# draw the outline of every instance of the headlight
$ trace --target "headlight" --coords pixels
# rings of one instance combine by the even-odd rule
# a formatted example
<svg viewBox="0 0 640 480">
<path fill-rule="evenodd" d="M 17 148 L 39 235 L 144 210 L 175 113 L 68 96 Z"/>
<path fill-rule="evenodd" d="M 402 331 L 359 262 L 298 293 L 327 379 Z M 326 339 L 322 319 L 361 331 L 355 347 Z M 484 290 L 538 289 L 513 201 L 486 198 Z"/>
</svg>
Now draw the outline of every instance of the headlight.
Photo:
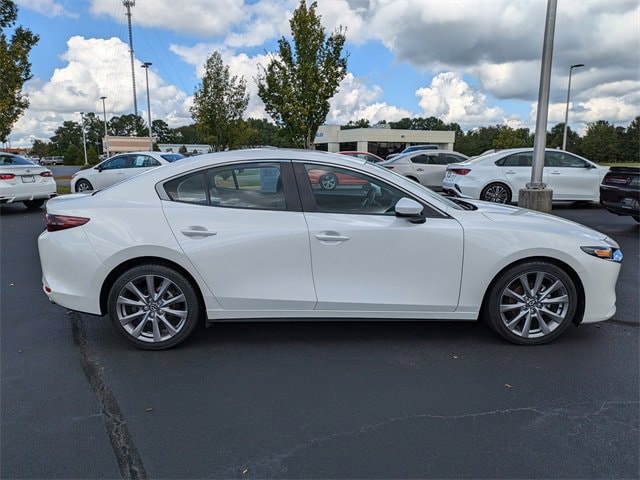
<svg viewBox="0 0 640 480">
<path fill-rule="evenodd" d="M 622 251 L 618 248 L 607 246 L 582 246 L 581 249 L 586 253 L 593 256 L 603 259 L 608 260 L 619 263 L 622 261 L 623 257 Z"/>
</svg>

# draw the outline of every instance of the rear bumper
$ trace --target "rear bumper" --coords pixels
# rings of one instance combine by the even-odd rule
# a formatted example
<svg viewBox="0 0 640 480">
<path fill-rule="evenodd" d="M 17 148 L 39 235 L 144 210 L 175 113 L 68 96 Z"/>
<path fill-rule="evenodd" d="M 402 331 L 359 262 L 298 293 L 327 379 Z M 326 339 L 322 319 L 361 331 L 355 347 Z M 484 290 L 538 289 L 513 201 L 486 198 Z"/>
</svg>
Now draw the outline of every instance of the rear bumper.
<svg viewBox="0 0 640 480">
<path fill-rule="evenodd" d="M 8 195 L 4 195 L 0 196 L 0 203 L 8 203 L 21 202 L 35 200 L 43 199 L 47 200 L 56 196 L 57 196 L 57 193 L 30 193 L 32 194 Z"/>
</svg>

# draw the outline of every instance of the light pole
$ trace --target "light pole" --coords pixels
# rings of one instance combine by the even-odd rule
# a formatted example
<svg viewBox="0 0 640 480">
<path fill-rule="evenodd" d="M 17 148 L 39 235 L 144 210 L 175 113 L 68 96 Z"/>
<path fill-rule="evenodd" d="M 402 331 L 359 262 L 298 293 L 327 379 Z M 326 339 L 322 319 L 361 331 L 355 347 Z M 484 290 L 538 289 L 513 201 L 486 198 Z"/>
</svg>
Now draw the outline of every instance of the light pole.
<svg viewBox="0 0 640 480">
<path fill-rule="evenodd" d="M 149 133 L 149 151 L 153 151 L 152 125 L 151 124 L 150 102 L 149 87 L 148 73 L 149 67 L 153 64 L 149 62 L 145 62 L 141 67 L 145 69 L 146 80 L 147 100 L 148 125 Z"/>
<path fill-rule="evenodd" d="M 109 152 L 108 135 L 107 128 L 106 111 L 105 102 L 106 96 L 103 96 L 99 98 L 102 100 L 103 106 L 103 110 L 104 130 L 104 134 L 103 153 L 106 153 L 106 158 L 110 157 L 109 156 Z"/>
<path fill-rule="evenodd" d="M 85 131 L 84 116 L 84 112 L 80 112 L 82 124 L 81 123 L 83 141 L 84 161 L 84 162 L 85 167 L 88 163 L 87 155 L 86 140 Z"/>
<path fill-rule="evenodd" d="M 570 99 L 571 82 L 572 70 L 575 68 L 584 67 L 584 64 L 575 64 L 570 66 L 570 70 L 568 84 L 567 96 L 565 116 L 564 123 L 563 140 L 562 145 L 562 150 L 566 150 L 568 120 L 568 116 Z"/>
</svg>

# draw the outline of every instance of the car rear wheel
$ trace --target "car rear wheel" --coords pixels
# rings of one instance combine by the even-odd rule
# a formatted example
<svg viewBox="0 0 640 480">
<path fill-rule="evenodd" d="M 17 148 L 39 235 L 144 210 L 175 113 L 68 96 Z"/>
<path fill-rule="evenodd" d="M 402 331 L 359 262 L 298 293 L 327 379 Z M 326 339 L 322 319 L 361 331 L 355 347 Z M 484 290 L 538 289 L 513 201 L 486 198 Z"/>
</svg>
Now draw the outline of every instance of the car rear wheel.
<svg viewBox="0 0 640 480">
<path fill-rule="evenodd" d="M 142 349 L 155 350 L 170 348 L 184 341 L 192 332 L 201 318 L 201 309 L 198 296 L 190 281 L 177 271 L 163 265 L 149 264 L 131 268 L 120 275 L 111 287 L 108 299 L 108 313 L 115 328 L 128 342 Z"/>
<path fill-rule="evenodd" d="M 509 203 L 512 197 L 511 190 L 505 185 L 501 183 L 493 183 L 486 186 L 482 191 L 480 196 L 480 200 L 488 201 L 498 203 Z"/>
<path fill-rule="evenodd" d="M 536 345 L 550 342 L 558 336 L 570 325 L 576 312 L 578 297 L 574 282 L 566 272 L 554 264 L 543 261 L 535 261 L 514 266 L 500 274 L 488 293 L 484 314 L 490 325 L 500 336 L 513 343 L 523 345 Z"/>
<path fill-rule="evenodd" d="M 322 189 L 327 190 L 331 190 L 335 189 L 338 184 L 338 182 L 337 178 L 334 174 L 330 173 L 328 173 L 321 176 L 319 182 Z"/>
<path fill-rule="evenodd" d="M 37 200 L 32 200 L 24 201 L 23 203 L 27 209 L 31 210 L 39 208 L 44 204 L 45 200 L 43 199 L 35 199 Z"/>
<path fill-rule="evenodd" d="M 76 183 L 75 188 L 76 192 L 80 193 L 83 192 L 93 190 L 93 187 L 90 182 L 84 179 L 81 179 Z"/>
</svg>

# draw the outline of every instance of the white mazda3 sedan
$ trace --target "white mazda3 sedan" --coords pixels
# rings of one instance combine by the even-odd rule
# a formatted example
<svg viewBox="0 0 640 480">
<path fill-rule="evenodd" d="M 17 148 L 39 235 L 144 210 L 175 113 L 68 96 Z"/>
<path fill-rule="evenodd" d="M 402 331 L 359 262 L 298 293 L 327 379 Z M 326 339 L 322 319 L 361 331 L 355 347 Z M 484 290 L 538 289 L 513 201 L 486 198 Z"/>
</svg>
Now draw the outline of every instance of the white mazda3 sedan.
<svg viewBox="0 0 640 480">
<path fill-rule="evenodd" d="M 108 315 L 115 327 L 130 343 L 145 349 L 164 349 L 185 340 L 198 323 L 252 319 L 352 319 L 475 320 L 483 317 L 503 338 L 518 344 L 540 344 L 553 340 L 570 325 L 606 320 L 615 313 L 615 286 L 622 256 L 615 241 L 592 229 L 560 218 L 514 207 L 475 201 L 447 199 L 406 178 L 357 158 L 323 152 L 271 149 L 257 149 L 204 155 L 155 169 L 90 195 L 70 194 L 47 202 L 47 229 L 38 239 L 44 291 L 53 302 L 69 309 L 95 315 Z M 353 180 L 328 191 L 310 179 L 319 170 Z M 403 253 L 389 255 L 389 246 L 394 246 Z"/>
<path fill-rule="evenodd" d="M 533 153 L 533 148 L 521 148 L 501 150 L 475 157 L 465 162 L 448 165 L 442 186 L 444 191 L 452 195 L 500 203 L 518 202 L 519 193 L 531 180 Z M 543 173 L 543 181 L 553 192 L 553 201 L 582 201 L 599 202 L 599 187 L 608 169 L 574 154 L 555 149 L 546 149 Z"/>
<path fill-rule="evenodd" d="M 148 170 L 184 158 L 182 154 L 166 152 L 131 152 L 113 156 L 88 169 L 80 170 L 73 174 L 70 183 L 70 190 L 73 192 L 84 192 L 94 190 L 98 190 L 107 187 Z"/>
<path fill-rule="evenodd" d="M 52 172 L 45 167 L 35 164 L 23 157 L 13 154 L 0 152 L 0 203 L 22 202 L 29 209 L 36 209 L 42 206 L 47 199 L 54 197 L 57 193 L 57 186 Z"/>
</svg>

